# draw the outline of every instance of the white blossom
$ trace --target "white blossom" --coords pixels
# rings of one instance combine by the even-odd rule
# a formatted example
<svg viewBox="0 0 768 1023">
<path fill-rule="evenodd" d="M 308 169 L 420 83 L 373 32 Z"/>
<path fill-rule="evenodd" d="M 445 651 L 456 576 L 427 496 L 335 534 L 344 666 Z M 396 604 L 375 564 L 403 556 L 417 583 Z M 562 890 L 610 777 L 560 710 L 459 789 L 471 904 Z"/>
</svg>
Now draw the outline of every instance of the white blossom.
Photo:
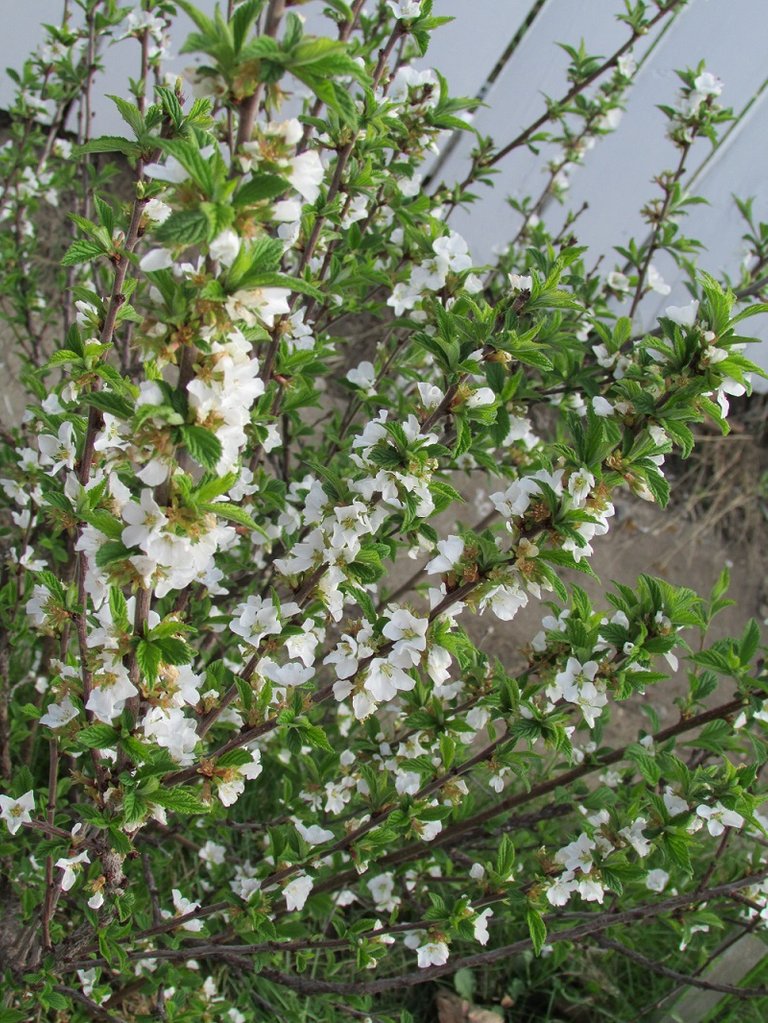
<svg viewBox="0 0 768 1023">
<path fill-rule="evenodd" d="M 289 170 L 286 175 L 292 185 L 308 203 L 314 203 L 320 194 L 320 188 L 324 175 L 324 169 L 319 153 L 314 150 L 308 150 L 293 159 Z"/>
<path fill-rule="evenodd" d="M 646 819 L 642 817 L 638 817 L 632 824 L 619 830 L 619 834 L 632 846 L 640 857 L 646 857 L 651 850 L 651 841 L 647 839 L 643 833 L 648 823 Z"/>
<path fill-rule="evenodd" d="M 474 937 L 481 945 L 486 945 L 489 940 L 488 922 L 493 915 L 493 910 L 490 908 L 485 908 L 475 919 L 473 923 Z"/>
<path fill-rule="evenodd" d="M 58 728 L 62 727 L 78 716 L 79 711 L 72 702 L 70 695 L 65 695 L 59 703 L 51 703 L 48 707 L 45 714 L 40 717 L 40 724 L 53 728 Z"/>
<path fill-rule="evenodd" d="M 201 860 L 209 866 L 221 865 L 225 862 L 227 850 L 225 846 L 214 842 L 208 839 L 198 850 L 198 855 Z"/>
<path fill-rule="evenodd" d="M 510 286 L 513 291 L 531 291 L 533 282 L 532 276 L 510 273 L 507 275 Z"/>
<path fill-rule="evenodd" d="M 671 286 L 666 283 L 657 268 L 652 263 L 648 266 L 647 275 L 647 282 L 649 287 L 657 293 L 663 296 L 669 295 L 671 291 Z"/>
<path fill-rule="evenodd" d="M 31 815 L 35 808 L 34 792 L 30 790 L 16 799 L 0 794 L 0 819 L 4 819 L 9 831 L 13 836 L 23 824 L 31 821 Z"/>
<path fill-rule="evenodd" d="M 699 303 L 697 299 L 684 306 L 670 306 L 665 309 L 664 315 L 674 323 L 683 327 L 691 327 L 695 324 L 698 311 Z"/>
<path fill-rule="evenodd" d="M 313 846 L 332 841 L 335 837 L 333 832 L 316 824 L 305 827 L 297 818 L 294 822 L 297 831 L 303 840 Z"/>
<path fill-rule="evenodd" d="M 93 687 L 85 706 L 99 721 L 109 724 L 122 712 L 128 699 L 138 695 L 138 691 L 131 681 L 126 667 L 121 661 L 103 654 L 99 665 L 93 673 Z"/>
<path fill-rule="evenodd" d="M 647 889 L 658 893 L 663 892 L 667 885 L 670 876 L 668 872 L 657 867 L 656 869 L 650 870 L 646 876 L 645 883 Z"/>
<path fill-rule="evenodd" d="M 574 872 L 579 869 L 582 873 L 589 873 L 593 864 L 592 851 L 596 848 L 596 844 L 586 833 L 582 833 L 579 838 L 558 850 L 554 857 L 555 861 L 559 863 L 568 871 Z"/>
<path fill-rule="evenodd" d="M 697 805 L 696 814 L 705 821 L 710 835 L 715 836 L 721 835 L 726 827 L 742 828 L 744 824 L 744 819 L 742 815 L 725 807 L 719 800 L 712 808 L 704 804 Z"/>
<path fill-rule="evenodd" d="M 235 231 L 230 228 L 228 228 L 218 234 L 209 244 L 209 253 L 211 258 L 219 262 L 226 267 L 230 267 L 234 262 L 238 255 L 241 245 L 241 240 Z"/>
<path fill-rule="evenodd" d="M 374 385 L 376 376 L 374 367 L 372 363 L 368 361 L 363 361 L 347 372 L 346 377 L 347 380 L 364 391 L 371 396 L 374 392 Z"/>
<path fill-rule="evenodd" d="M 71 857 L 64 857 L 60 858 L 56 861 L 55 866 L 63 871 L 60 883 L 62 891 L 67 892 L 74 886 L 78 873 L 82 867 L 82 865 L 90 862 L 88 851 L 83 851 Z"/>
<path fill-rule="evenodd" d="M 68 420 L 61 424 L 55 437 L 49 434 L 41 434 L 38 439 L 41 466 L 50 466 L 44 470 L 49 475 L 53 476 L 62 468 L 73 469 L 76 457 L 76 445 L 73 426 Z"/>
<path fill-rule="evenodd" d="M 192 901 L 181 895 L 180 889 L 172 888 L 172 898 L 175 911 L 177 916 L 184 916 L 195 911 L 199 908 L 200 903 Z M 197 932 L 203 929 L 204 921 L 199 919 L 191 919 L 180 924 L 181 929 L 190 932 Z"/>
<path fill-rule="evenodd" d="M 415 686 L 415 680 L 400 667 L 383 658 L 375 658 L 369 665 L 365 679 L 365 688 L 374 700 L 378 702 L 385 702 L 394 698 L 398 691 L 411 691 Z"/>
<path fill-rule="evenodd" d="M 417 963 L 419 968 L 427 968 L 433 966 L 441 966 L 448 962 L 449 954 L 449 949 L 447 944 L 441 940 L 436 942 L 429 942 L 417 948 Z"/>
<path fill-rule="evenodd" d="M 142 271 L 146 273 L 154 272 L 170 268 L 174 265 L 172 252 L 165 248 L 155 248 L 146 253 L 140 261 L 139 266 Z"/>
<path fill-rule="evenodd" d="M 389 6 L 396 18 L 401 19 L 410 19 L 418 17 L 420 13 L 421 0 L 387 0 Z"/>
<path fill-rule="evenodd" d="M 301 874 L 286 884 L 283 889 L 283 893 L 286 903 L 286 907 L 288 911 L 301 910 L 304 906 L 314 884 L 313 880 L 307 874 Z"/>
</svg>

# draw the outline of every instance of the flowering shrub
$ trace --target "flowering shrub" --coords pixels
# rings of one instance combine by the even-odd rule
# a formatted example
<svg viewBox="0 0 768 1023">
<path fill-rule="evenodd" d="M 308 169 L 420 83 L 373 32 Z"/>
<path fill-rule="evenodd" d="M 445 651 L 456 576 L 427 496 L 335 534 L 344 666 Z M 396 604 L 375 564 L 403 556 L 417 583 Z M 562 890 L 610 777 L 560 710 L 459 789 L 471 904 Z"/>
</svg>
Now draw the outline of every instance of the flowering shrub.
<svg viewBox="0 0 768 1023">
<path fill-rule="evenodd" d="M 631 49 L 681 7 L 680 0 L 625 5 L 626 43 L 606 61 L 569 47 L 569 88 L 508 145 L 478 137 L 467 180 L 454 186 L 421 176 L 446 132 L 471 131 L 471 101 L 452 98 L 440 74 L 414 66 L 443 20 L 429 0 L 327 1 L 328 37 L 311 37 L 282 0 L 245 0 L 209 17 L 185 0 L 148 0 L 120 10 L 109 0 L 82 0 L 20 72 L 11 139 L 2 150 L 3 312 L 25 366 L 29 411 L 1 446 L 3 554 L 0 725 L 3 839 L 2 1023 L 43 1018 L 129 1020 L 411 1018 L 398 1000 L 410 985 L 533 950 L 561 957 L 607 930 L 630 945 L 635 921 L 664 918 L 672 948 L 718 922 L 716 905 L 737 896 L 739 913 L 768 915 L 759 771 L 766 758 L 766 681 L 755 661 L 761 637 L 751 621 L 740 638 L 707 643 L 709 623 L 725 601 L 725 577 L 708 599 L 648 575 L 593 602 L 576 580 L 611 523 L 617 490 L 666 505 L 665 456 L 691 454 L 694 425 L 708 419 L 727 431 L 728 398 L 750 387 L 740 323 L 766 306 L 750 303 L 768 257 L 766 232 L 753 237 L 754 257 L 731 288 L 696 267 L 681 228 L 686 157 L 730 115 L 718 102 L 723 83 L 703 67 L 681 72 L 681 96 L 664 110 L 679 159 L 645 209 L 650 234 L 618 251 L 623 263 L 601 276 L 573 237 L 573 215 L 556 235 L 539 218 L 548 198 L 564 199 L 568 175 L 594 142 L 616 125 L 636 68 Z M 474 202 L 507 152 L 547 140 L 557 145 L 542 195 L 518 203 L 523 225 L 494 267 L 479 266 L 450 221 L 456 207 Z M 137 76 L 115 101 L 125 133 L 91 138 L 91 105 L 106 45 L 124 36 L 136 39 Z M 682 656 L 689 685 L 676 722 L 662 729 L 649 702 L 647 728 L 628 747 L 611 745 L 611 705 L 641 695 L 655 702 Z M 663 251 L 688 271 L 691 300 L 641 332 L 637 312 L 648 292 L 670 293 L 653 261 Z M 537 603 L 542 626 L 520 639 L 517 663 L 501 664 L 486 642 L 487 627 Z M 200 59 L 184 81 L 164 71 L 169 26 L 184 11 L 195 25 L 182 50 Z M 69 215 L 52 241 L 40 216 L 57 202 Z"/>
</svg>

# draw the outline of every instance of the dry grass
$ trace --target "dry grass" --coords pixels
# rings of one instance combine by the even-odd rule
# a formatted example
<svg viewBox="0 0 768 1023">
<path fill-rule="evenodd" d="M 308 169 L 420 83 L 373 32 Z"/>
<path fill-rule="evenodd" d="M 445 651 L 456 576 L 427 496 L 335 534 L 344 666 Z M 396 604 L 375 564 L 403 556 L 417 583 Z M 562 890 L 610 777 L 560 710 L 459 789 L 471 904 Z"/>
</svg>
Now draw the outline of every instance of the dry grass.
<svg viewBox="0 0 768 1023">
<path fill-rule="evenodd" d="M 768 395 L 755 395 L 734 405 L 730 419 L 731 432 L 724 437 L 712 429 L 701 428 L 696 436 L 696 445 L 692 454 L 687 460 L 670 462 L 670 475 L 673 481 L 671 507 L 692 525 L 683 543 L 696 543 L 714 535 L 725 542 L 758 547 L 763 551 L 768 544 Z"/>
</svg>

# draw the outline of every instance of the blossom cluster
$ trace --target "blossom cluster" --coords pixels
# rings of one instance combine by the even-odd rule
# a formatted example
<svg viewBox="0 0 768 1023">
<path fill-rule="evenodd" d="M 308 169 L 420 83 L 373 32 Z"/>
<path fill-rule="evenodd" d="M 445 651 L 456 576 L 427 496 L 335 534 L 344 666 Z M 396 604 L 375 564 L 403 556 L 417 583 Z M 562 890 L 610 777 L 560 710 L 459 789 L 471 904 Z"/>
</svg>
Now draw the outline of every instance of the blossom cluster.
<svg viewBox="0 0 768 1023">
<path fill-rule="evenodd" d="M 479 137 L 467 183 L 426 187 L 426 163 L 453 132 L 470 132 L 473 102 L 451 97 L 444 77 L 422 63 L 430 33 L 442 24 L 427 0 L 389 0 L 374 14 L 333 4 L 334 32 L 310 37 L 297 13 L 247 0 L 212 18 L 184 2 L 196 28 L 183 49 L 201 58 L 180 77 L 168 71 L 173 5 L 149 2 L 99 18 L 92 0 L 83 31 L 65 19 L 33 64 L 50 72 L 60 118 L 75 101 L 90 110 L 95 39 L 137 43 L 142 77 L 117 104 L 125 134 L 81 139 L 77 149 L 37 125 L 46 84 L 19 90 L 20 156 L 2 149 L 3 221 L 17 225 L 2 243 L 22 269 L 40 242 L 32 215 L 40 203 L 72 205 L 74 227 L 57 259 L 56 300 L 45 301 L 42 276 L 8 285 L 29 371 L 29 410 L 0 454 L 4 572 L 0 596 L 12 682 L 2 688 L 3 793 L 0 802 L 17 898 L 28 941 L 12 971 L 32 986 L 9 994 L 14 1007 L 102 1014 L 127 982 L 154 1006 L 245 1023 L 264 983 L 283 985 L 298 1020 L 306 991 L 325 995 L 373 975 L 394 987 L 413 968 L 421 980 L 513 932 L 539 953 L 576 895 L 596 915 L 610 890 L 636 906 L 707 880 L 713 838 L 743 849 L 760 823 L 755 751 L 764 740 L 766 713 L 753 667 L 760 634 L 707 646 L 706 633 L 726 586 L 706 600 L 649 575 L 613 590 L 607 611 L 574 581 L 614 523 L 619 501 L 669 502 L 666 457 L 691 453 L 696 425 L 707 419 L 727 430 L 728 397 L 747 393 L 754 368 L 743 355 L 741 299 L 711 275 L 690 273 L 691 303 L 669 307 L 647 333 L 638 311 L 647 292 L 671 293 L 652 259 L 677 250 L 660 230 L 605 276 L 545 222 L 549 198 L 566 199 L 568 177 L 601 135 L 616 128 L 637 64 L 624 45 L 582 106 L 552 105 L 545 192 L 517 205 L 525 224 L 492 268 L 482 267 L 450 218 L 500 156 Z M 609 750 L 616 702 L 649 696 L 687 656 L 691 674 L 680 722 Z M 702 68 L 683 74 L 684 96 L 671 119 L 676 146 L 689 147 L 719 124 L 721 83 Z M 258 956 L 239 995 L 206 965 L 223 950 L 235 962 Z M 124 157 L 134 177 L 128 194 L 94 160 L 103 153 Z M 676 224 L 684 205 L 673 172 L 659 217 Z M 589 89 L 591 58 L 569 49 L 573 87 Z M 738 697 L 707 710 L 719 673 L 736 680 Z M 501 663 L 495 636 L 513 636 L 515 660 Z M 77 978 L 79 1000 L 59 1002 L 66 972 Z M 633 26 L 633 43 L 669 11 L 660 11 Z M 675 742 L 692 732 L 702 754 L 691 759 Z M 744 882 L 762 914 L 766 888 Z M 701 631 L 701 649 L 689 647 L 687 629 Z M 302 116 L 283 116 L 291 92 Z M 529 836 L 516 851 L 507 831 Z"/>
</svg>

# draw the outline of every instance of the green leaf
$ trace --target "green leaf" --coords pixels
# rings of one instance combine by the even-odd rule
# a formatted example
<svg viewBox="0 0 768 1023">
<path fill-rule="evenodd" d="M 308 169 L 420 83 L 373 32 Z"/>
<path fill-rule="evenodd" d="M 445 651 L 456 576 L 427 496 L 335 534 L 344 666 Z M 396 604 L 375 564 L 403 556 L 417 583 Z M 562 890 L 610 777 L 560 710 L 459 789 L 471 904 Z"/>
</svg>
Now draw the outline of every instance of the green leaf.
<svg viewBox="0 0 768 1023">
<path fill-rule="evenodd" d="M 290 183 L 285 179 L 277 175 L 264 173 L 256 175 L 242 185 L 235 195 L 233 201 L 236 206 L 248 206 L 263 200 L 273 199 L 282 194 L 290 187 Z"/>
<path fill-rule="evenodd" d="M 681 831 L 676 829 L 674 830 L 670 829 L 664 836 L 664 847 L 673 863 L 689 874 L 693 874 L 689 851 L 690 839 L 688 835 Z"/>
<path fill-rule="evenodd" d="M 352 96 L 341 84 L 331 79 L 322 78 L 316 73 L 317 69 L 313 67 L 310 73 L 303 71 L 294 72 L 299 79 L 305 82 L 314 93 L 326 106 L 340 117 L 348 126 L 356 128 L 359 120 L 358 111 Z"/>
<path fill-rule="evenodd" d="M 162 224 L 158 227 L 155 233 L 155 239 L 162 244 L 181 245 L 196 245 L 207 241 L 211 235 L 211 225 L 208 217 L 204 211 L 199 209 L 176 211 Z"/>
<path fill-rule="evenodd" d="M 65 266 L 77 265 L 81 263 L 88 262 L 104 254 L 105 251 L 102 245 L 97 242 L 89 241 L 80 239 L 73 242 L 61 260 L 61 264 Z"/>
<path fill-rule="evenodd" d="M 80 146 L 76 147 L 74 155 L 77 156 L 95 153 L 106 153 L 119 152 L 128 157 L 135 157 L 139 155 L 141 149 L 136 143 L 122 137 L 110 136 L 103 136 L 92 140 Z"/>
<path fill-rule="evenodd" d="M 750 619 L 746 626 L 739 645 L 739 655 L 742 665 L 746 666 L 749 665 L 757 650 L 760 643 L 760 630 L 755 619 Z"/>
<path fill-rule="evenodd" d="M 200 481 L 192 495 L 195 501 L 204 503 L 208 505 L 218 497 L 225 493 L 234 485 L 237 480 L 237 474 L 230 472 L 223 476 L 219 477 L 214 475 L 206 474 Z M 214 510 L 212 507 L 205 510 Z"/>
<path fill-rule="evenodd" d="M 85 404 L 93 407 L 123 420 L 132 418 L 134 406 L 124 398 L 108 391 L 94 391 L 83 396 L 81 400 Z"/>
<path fill-rule="evenodd" d="M 214 470 L 222 455 L 222 446 L 220 440 L 212 433 L 203 427 L 195 425 L 179 427 L 181 442 L 187 449 L 190 455 L 201 465 L 205 468 Z"/>
<path fill-rule="evenodd" d="M 96 555 L 96 565 L 103 569 L 114 562 L 124 560 L 130 557 L 132 553 L 120 540 L 107 540 L 99 549 Z"/>
<path fill-rule="evenodd" d="M 117 742 L 119 733 L 113 727 L 106 724 L 93 724 L 83 729 L 77 733 L 76 739 L 79 745 L 86 749 L 105 749 L 114 747 Z"/>
<path fill-rule="evenodd" d="M 333 747 L 330 743 L 323 729 L 319 726 L 308 723 L 301 723 L 297 722 L 295 727 L 300 732 L 302 739 L 314 748 L 322 749 L 328 752 L 333 752 Z"/>
<path fill-rule="evenodd" d="M 139 639 L 136 645 L 136 657 L 137 663 L 141 672 L 149 682 L 154 682 L 157 677 L 158 670 L 162 659 L 162 654 L 159 646 L 144 639 Z"/>
<path fill-rule="evenodd" d="M 177 665 L 190 663 L 193 659 L 193 653 L 190 647 L 181 639 L 174 637 L 164 637 L 153 640 L 154 645 L 160 650 L 162 657 L 162 661 L 167 664 Z"/>
<path fill-rule="evenodd" d="M 140 110 L 132 103 L 116 95 L 107 94 L 107 98 L 110 99 L 115 103 L 122 118 L 131 128 L 137 137 L 143 133 L 144 129 L 144 121 Z"/>
<path fill-rule="evenodd" d="M 90 524 L 94 526 L 110 539 L 120 541 L 123 529 L 123 523 L 105 509 L 96 509 L 83 514 L 83 518 Z"/>
<path fill-rule="evenodd" d="M 226 277 L 226 285 L 229 292 L 259 285 L 256 277 L 277 271 L 281 263 L 283 251 L 282 243 L 277 239 L 266 236 L 260 236 L 249 246 L 242 246 Z"/>
<path fill-rule="evenodd" d="M 123 817 L 126 824 L 130 825 L 141 822 L 147 814 L 149 809 L 148 803 L 135 791 L 128 791 L 124 793 L 123 802 Z"/>
<path fill-rule="evenodd" d="M 201 506 L 201 511 L 207 511 L 233 522 L 259 532 L 263 536 L 267 539 L 267 535 L 262 527 L 244 509 L 237 505 L 227 502 L 216 502 L 218 503 L 208 504 Z"/>
<path fill-rule="evenodd" d="M 29 1013 L 14 1009 L 6 1009 L 0 1008 L 0 1023 L 21 1023 L 29 1018 Z"/>
<path fill-rule="evenodd" d="M 246 0 L 235 11 L 231 21 L 231 25 L 234 50 L 236 54 L 241 50 L 247 34 L 253 23 L 260 13 L 265 0 Z"/>
<path fill-rule="evenodd" d="M 79 354 L 68 348 L 64 348 L 52 354 L 47 363 L 45 368 L 54 368 L 61 365 L 77 361 L 81 358 Z"/>
<path fill-rule="evenodd" d="M 495 869 L 500 878 L 506 879 L 512 875 L 514 869 L 516 856 L 514 845 L 508 834 L 504 834 L 501 839 L 497 851 Z"/>
<path fill-rule="evenodd" d="M 210 810 L 210 805 L 205 803 L 186 788 L 176 787 L 177 788 L 161 789 L 151 794 L 150 800 L 171 811 L 183 814 L 207 814 Z"/>
<path fill-rule="evenodd" d="M 54 573 L 47 570 L 43 570 L 38 573 L 38 579 L 49 591 L 56 600 L 64 607 L 66 600 L 66 593 L 63 585 Z"/>
<path fill-rule="evenodd" d="M 542 916 L 536 909 L 529 908 L 526 913 L 526 921 L 532 942 L 535 955 L 539 956 L 546 941 L 547 933 L 546 925 Z"/>
<path fill-rule="evenodd" d="M 473 1000 L 476 985 L 474 975 L 469 968 L 464 967 L 455 972 L 453 979 L 454 987 L 458 995 L 462 998 L 470 1002 Z"/>
</svg>

